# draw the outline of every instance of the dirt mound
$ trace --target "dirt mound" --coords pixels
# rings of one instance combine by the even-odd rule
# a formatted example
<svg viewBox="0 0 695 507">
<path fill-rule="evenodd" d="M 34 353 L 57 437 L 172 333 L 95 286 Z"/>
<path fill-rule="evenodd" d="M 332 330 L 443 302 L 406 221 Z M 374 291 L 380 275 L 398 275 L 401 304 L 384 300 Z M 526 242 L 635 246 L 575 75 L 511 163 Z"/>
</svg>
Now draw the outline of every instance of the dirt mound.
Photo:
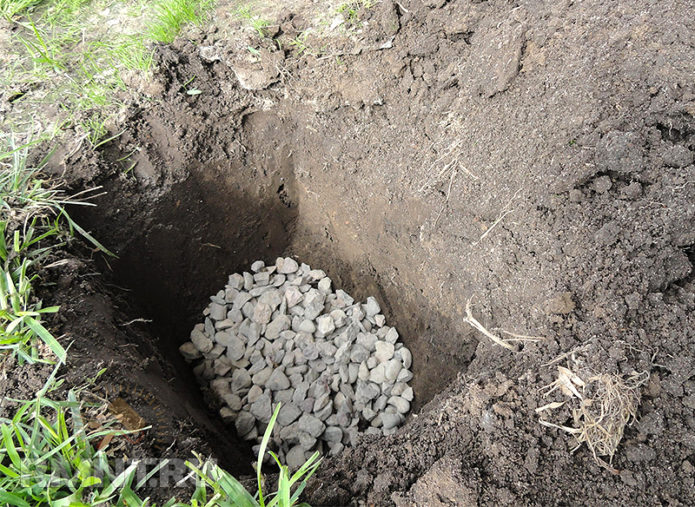
<svg viewBox="0 0 695 507">
<path fill-rule="evenodd" d="M 322 464 L 308 497 L 315 504 L 345 504 L 356 498 L 375 503 L 424 503 L 693 502 L 695 362 L 690 351 L 694 341 L 695 102 L 692 6 L 679 2 L 491 2 L 385 0 L 358 14 L 365 25 L 359 37 L 327 37 L 320 56 L 288 44 L 301 28 L 301 20 L 289 13 L 278 19 L 279 31 L 249 58 L 243 41 L 223 40 L 213 33 L 158 50 L 159 79 L 165 91 L 160 104 L 134 108 L 125 134 L 105 148 L 99 159 L 68 162 L 74 184 L 101 183 L 109 190 L 97 213 L 79 217 L 121 257 L 113 267 L 113 283 L 131 288 L 140 312 L 152 319 L 156 345 L 184 378 L 191 379 L 177 353 L 207 299 L 226 278 L 256 259 L 291 254 L 319 266 L 357 298 L 379 293 L 384 312 L 412 351 L 417 414 L 396 435 L 369 439 Z M 580 356 L 583 370 L 627 377 L 636 373 L 650 376 L 641 388 L 637 422 L 629 427 L 609 467 L 598 466 L 586 445 L 575 451 L 570 434 L 540 425 L 537 407 L 566 400 L 559 391 L 545 398 L 541 389 L 557 379 L 557 367 Z M 474 316 L 489 330 L 503 337 L 542 336 L 544 340 L 514 342 L 515 352 L 498 346 L 464 322 L 467 302 L 472 299 Z M 569 427 L 575 424 L 568 404 L 553 412 L 554 423 Z M 134 177 L 124 176 L 118 160 L 133 152 Z M 191 75 L 200 94 L 186 94 Z"/>
</svg>

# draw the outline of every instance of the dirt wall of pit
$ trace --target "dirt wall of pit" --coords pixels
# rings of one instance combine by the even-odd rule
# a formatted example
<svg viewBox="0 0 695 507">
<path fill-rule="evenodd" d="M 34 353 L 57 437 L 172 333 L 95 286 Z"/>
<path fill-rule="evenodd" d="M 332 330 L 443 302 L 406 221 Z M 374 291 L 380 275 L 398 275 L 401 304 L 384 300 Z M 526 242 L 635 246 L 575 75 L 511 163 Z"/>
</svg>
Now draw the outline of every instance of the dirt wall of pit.
<svg viewBox="0 0 695 507">
<path fill-rule="evenodd" d="M 375 503 L 458 503 L 659 502 L 693 500 L 695 397 L 693 246 L 695 239 L 695 142 L 694 33 L 691 2 L 431 2 L 385 0 L 361 15 L 367 23 L 359 36 L 326 39 L 322 56 L 293 53 L 269 39 L 261 41 L 260 56 L 250 61 L 245 41 L 218 39 L 214 33 L 158 49 L 159 104 L 133 108 L 126 133 L 96 157 L 67 161 L 74 184 L 102 183 L 109 192 L 96 212 L 82 217 L 120 256 L 112 275 L 117 283 L 133 289 L 133 302 L 154 321 L 151 328 L 169 361 L 185 369 L 174 351 L 197 321 L 208 296 L 224 285 L 227 274 L 245 269 L 253 260 L 287 253 L 323 270 L 356 298 L 376 295 L 414 356 L 414 387 L 421 412 L 394 436 L 368 440 L 323 465 L 308 497 L 316 504 L 340 504 L 359 497 Z M 545 402 L 539 390 L 555 380 L 556 368 L 546 363 L 579 346 L 587 347 L 588 369 L 613 373 L 649 372 L 650 382 L 642 387 L 638 422 L 627 430 L 610 472 L 596 464 L 585 447 L 573 453 L 571 436 L 539 425 L 535 409 Z M 463 322 L 469 299 L 476 317 L 489 328 L 545 338 L 519 344 L 515 353 L 495 345 Z M 279 19 L 279 41 L 299 30 L 290 12 Z M 136 165 L 129 177 L 115 161 L 137 148 Z M 187 95 L 184 84 L 194 74 L 200 95 Z"/>
</svg>

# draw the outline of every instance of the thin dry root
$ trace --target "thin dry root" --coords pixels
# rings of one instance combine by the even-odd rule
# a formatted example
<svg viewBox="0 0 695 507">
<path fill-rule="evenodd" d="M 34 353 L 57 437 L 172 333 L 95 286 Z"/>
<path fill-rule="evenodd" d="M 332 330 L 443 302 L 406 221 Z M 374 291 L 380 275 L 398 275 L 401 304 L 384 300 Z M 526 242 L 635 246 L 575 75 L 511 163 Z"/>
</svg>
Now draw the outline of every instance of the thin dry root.
<svg viewBox="0 0 695 507">
<path fill-rule="evenodd" d="M 473 317 L 471 307 L 471 299 L 468 299 L 466 306 L 466 316 L 463 320 L 489 338 L 495 343 L 507 349 L 516 351 L 516 347 L 509 342 L 516 341 L 540 341 L 544 339 L 541 337 L 521 335 L 499 329 L 503 332 L 513 337 L 505 340 L 494 334 L 485 328 L 478 320 Z"/>
<path fill-rule="evenodd" d="M 478 321 L 473 317 L 471 309 L 471 300 L 469 299 L 466 306 L 466 316 L 464 319 L 464 321 L 482 333 L 489 338 L 495 343 L 510 350 L 515 350 L 515 347 L 506 341 L 495 335 L 489 331 Z"/>
</svg>

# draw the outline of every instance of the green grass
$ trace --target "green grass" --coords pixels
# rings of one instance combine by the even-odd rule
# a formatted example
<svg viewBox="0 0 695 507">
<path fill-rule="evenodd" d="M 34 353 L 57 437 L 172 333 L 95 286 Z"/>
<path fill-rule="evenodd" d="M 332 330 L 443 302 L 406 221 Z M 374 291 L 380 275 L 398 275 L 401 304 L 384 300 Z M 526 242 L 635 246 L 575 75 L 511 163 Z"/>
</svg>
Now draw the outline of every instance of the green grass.
<svg viewBox="0 0 695 507">
<path fill-rule="evenodd" d="M 278 404 L 264 434 L 259 451 L 259 458 L 257 464 L 257 494 L 253 496 L 232 476 L 210 461 L 203 462 L 198 456 L 198 465 L 187 461 L 187 465 L 201 479 L 192 498 L 192 503 L 187 505 L 213 507 L 290 507 L 296 504 L 309 479 L 315 472 L 320 464 L 319 453 L 315 452 L 293 475 L 287 467 L 283 465 L 272 451 L 268 451 L 279 467 L 278 488 L 269 498 L 264 497 L 263 489 L 262 458 L 265 454 L 267 447 L 281 404 Z"/>
<path fill-rule="evenodd" d="M 27 11 L 43 2 L 43 0 L 3 0 L 0 3 L 0 16 L 10 19 L 16 15 Z"/>
<path fill-rule="evenodd" d="M 347 21 L 354 25 L 359 25 L 359 12 L 363 9 L 371 9 L 379 0 L 353 0 L 340 4 L 336 9 L 336 13 L 345 15 Z"/>
<path fill-rule="evenodd" d="M 105 447 L 96 451 L 94 443 L 107 435 L 128 433 L 107 428 L 99 431 L 88 432 L 81 411 L 82 404 L 78 400 L 79 390 L 72 389 L 68 391 L 66 400 L 54 400 L 48 397 L 61 383 L 54 380 L 57 368 L 33 400 L 22 402 L 11 419 L 0 418 L 0 504 L 24 507 L 47 505 L 62 507 L 88 505 L 144 505 L 146 501 L 139 498 L 133 491 L 145 483 L 133 484 L 138 462 L 133 463 L 120 474 L 115 474 L 110 466 Z"/>
<path fill-rule="evenodd" d="M 153 476 L 169 462 L 165 459 L 136 484 L 135 480 L 138 464 L 137 460 L 119 474 L 115 474 L 110 464 L 106 446 L 94 445 L 105 437 L 130 433 L 106 427 L 89 433 L 82 414 L 83 404 L 79 400 L 81 389 L 70 389 L 65 400 L 55 400 L 47 396 L 62 384 L 54 379 L 58 367 L 32 401 L 22 401 L 12 418 L 0 418 L 0 504 L 22 507 L 51 505 L 55 507 L 111 505 L 148 506 L 148 499 L 143 499 L 135 493 Z M 288 507 L 295 506 L 308 481 L 320 464 L 318 451 L 293 474 L 270 452 L 280 468 L 277 491 L 266 498 L 263 493 L 263 478 L 260 466 L 280 408 L 279 403 L 264 435 L 259 454 L 257 473 L 258 492 L 254 497 L 230 474 L 212 462 L 196 455 L 197 465 L 187 460 L 186 465 L 195 475 L 197 485 L 190 499 L 185 502 L 172 498 L 163 507 Z"/>
<path fill-rule="evenodd" d="M 91 205 L 84 199 L 87 193 L 71 197 L 42 178 L 43 161 L 35 167 L 29 164 L 29 145 L 17 147 L 11 144 L 0 155 L 0 326 L 0 354 L 8 351 L 18 357 L 21 362 L 44 361 L 41 346 L 47 347 L 59 361 L 65 361 L 66 351 L 41 322 L 44 316 L 59 311 L 57 306 L 45 307 L 35 295 L 33 284 L 38 278 L 41 267 L 59 247 L 64 245 L 75 231 L 82 235 L 97 248 L 108 254 L 113 255 L 90 235 L 74 222 L 64 208 L 69 204 Z"/>
<path fill-rule="evenodd" d="M 198 23 L 204 19 L 204 15 L 214 4 L 214 0 L 160 0 L 153 3 L 153 22 L 148 32 L 150 40 L 166 43 L 171 43 L 181 30 L 185 24 Z"/>
<path fill-rule="evenodd" d="M 156 0 L 152 2 L 140 0 L 1 0 L 0 12 L 14 25 L 12 41 L 14 57 L 7 60 L 0 84 L 15 96 L 14 113 L 6 127 L 26 136 L 36 122 L 37 111 L 42 123 L 50 123 L 58 133 L 70 127 L 98 127 L 89 131 L 90 141 L 105 133 L 99 127 L 118 115 L 125 107 L 121 97 L 138 97 L 133 85 L 149 79 L 153 61 L 153 42 L 171 42 L 187 24 L 202 23 L 216 0 Z M 44 119 L 42 110 L 51 110 Z"/>
<path fill-rule="evenodd" d="M 238 6 L 235 12 L 236 16 L 249 24 L 254 31 L 262 38 L 267 36 L 267 28 L 271 25 L 270 21 L 259 16 L 254 13 L 249 5 Z"/>
</svg>

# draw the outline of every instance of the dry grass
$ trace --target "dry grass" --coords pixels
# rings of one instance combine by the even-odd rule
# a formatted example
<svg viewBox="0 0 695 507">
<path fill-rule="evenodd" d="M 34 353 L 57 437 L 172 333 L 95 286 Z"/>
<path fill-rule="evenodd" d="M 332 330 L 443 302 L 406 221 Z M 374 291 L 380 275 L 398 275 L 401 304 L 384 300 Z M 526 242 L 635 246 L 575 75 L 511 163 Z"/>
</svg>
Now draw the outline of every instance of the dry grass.
<svg viewBox="0 0 695 507">
<path fill-rule="evenodd" d="M 539 421 L 543 425 L 560 429 L 575 436 L 577 444 L 573 452 L 585 443 L 598 464 L 612 470 L 610 465 L 624 434 L 625 427 L 636 420 L 640 397 L 639 387 L 647 381 L 649 373 L 635 373 L 626 378 L 615 374 L 591 374 L 587 372 L 579 374 L 569 368 L 558 366 L 558 378 L 544 389 L 546 396 L 557 390 L 570 399 L 562 402 L 551 402 L 535 410 L 539 414 L 557 409 L 568 403 L 572 404 L 573 427 L 555 424 L 543 419 Z M 608 464 L 601 457 L 608 457 Z"/>
</svg>

